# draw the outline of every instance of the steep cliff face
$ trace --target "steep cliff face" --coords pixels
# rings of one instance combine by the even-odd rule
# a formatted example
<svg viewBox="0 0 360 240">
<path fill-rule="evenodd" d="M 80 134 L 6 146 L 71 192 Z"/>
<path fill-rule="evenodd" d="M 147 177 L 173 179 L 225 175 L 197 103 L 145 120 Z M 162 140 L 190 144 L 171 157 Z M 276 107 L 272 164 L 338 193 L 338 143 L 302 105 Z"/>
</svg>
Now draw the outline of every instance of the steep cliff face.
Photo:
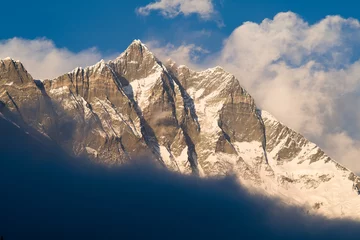
<svg viewBox="0 0 360 240">
<path fill-rule="evenodd" d="M 3 116 L 24 128 L 39 133 L 58 144 L 69 153 L 76 156 L 86 156 L 95 161 L 108 164 L 119 164 L 135 160 L 137 156 L 145 155 L 155 158 L 160 165 L 185 174 L 196 174 L 202 176 L 219 176 L 234 174 L 250 188 L 281 198 L 285 201 L 294 204 L 306 205 L 309 209 L 330 216 L 360 217 L 360 198 L 356 189 L 359 185 L 359 178 L 353 173 L 328 157 L 321 149 L 278 121 L 268 113 L 257 108 L 253 99 L 241 86 L 239 82 L 233 75 L 218 67 L 199 72 L 194 71 L 184 66 L 178 66 L 172 62 L 163 64 L 137 39 L 115 60 L 107 62 L 103 61 L 86 68 L 78 68 L 53 80 L 34 81 L 21 64 L 10 59 L 0 60 L 0 110 Z"/>
<path fill-rule="evenodd" d="M 37 86 L 36 83 L 20 62 L 8 58 L 0 61 L 0 108 L 3 113 L 14 122 L 23 127 L 30 127 L 44 134 L 49 134 L 55 137 L 59 132 L 53 127 L 57 125 L 58 120 L 54 115 L 54 110 L 50 99 L 45 91 Z"/>
</svg>

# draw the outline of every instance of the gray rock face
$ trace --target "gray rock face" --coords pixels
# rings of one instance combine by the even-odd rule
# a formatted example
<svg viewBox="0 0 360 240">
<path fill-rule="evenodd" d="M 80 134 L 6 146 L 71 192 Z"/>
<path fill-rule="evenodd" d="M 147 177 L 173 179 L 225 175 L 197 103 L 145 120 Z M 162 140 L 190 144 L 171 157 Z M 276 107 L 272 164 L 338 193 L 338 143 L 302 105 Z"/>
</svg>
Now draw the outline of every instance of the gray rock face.
<svg viewBox="0 0 360 240">
<path fill-rule="evenodd" d="M 313 211 L 330 216 L 360 217 L 360 199 L 358 195 L 359 177 L 331 159 L 317 146 L 278 121 L 268 113 L 257 108 L 254 100 L 241 86 L 238 80 L 231 74 L 218 67 L 199 72 L 195 72 L 184 66 L 177 66 L 172 62 L 163 64 L 139 41 L 134 41 L 117 59 L 107 62 L 101 61 L 93 66 L 76 69 L 55 79 L 35 82 L 20 62 L 7 59 L 0 61 L 0 111 L 3 116 L 20 126 L 41 134 L 53 141 L 74 156 L 85 156 L 95 161 L 107 164 L 120 164 L 132 161 L 143 155 L 156 159 L 159 164 L 172 170 L 187 174 L 196 174 L 202 176 L 219 176 L 234 174 L 249 188 L 282 198 L 289 203 L 309 206 Z"/>
</svg>

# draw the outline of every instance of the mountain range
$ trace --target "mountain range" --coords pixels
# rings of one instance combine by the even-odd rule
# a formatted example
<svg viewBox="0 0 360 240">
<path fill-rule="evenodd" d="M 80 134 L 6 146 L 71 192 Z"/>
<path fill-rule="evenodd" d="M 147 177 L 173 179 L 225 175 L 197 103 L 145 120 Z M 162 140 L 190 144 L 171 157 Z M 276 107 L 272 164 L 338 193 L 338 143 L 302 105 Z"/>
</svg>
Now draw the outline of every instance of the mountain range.
<svg viewBox="0 0 360 240">
<path fill-rule="evenodd" d="M 134 162 L 141 156 L 152 157 L 159 166 L 184 174 L 191 174 L 203 177 L 215 177 L 233 175 L 245 186 L 252 191 L 279 198 L 286 203 L 304 207 L 307 211 L 333 218 L 360 218 L 360 179 L 356 174 L 332 159 L 315 144 L 279 121 L 269 113 L 257 107 L 255 101 L 236 78 L 221 67 L 217 67 L 201 71 L 195 71 L 170 60 L 162 63 L 140 40 L 135 40 L 118 58 L 107 62 L 102 61 L 85 68 L 78 68 L 54 79 L 35 80 L 27 71 L 21 62 L 8 58 L 0 60 L 0 116 L 24 131 L 33 138 L 42 142 L 50 142 L 71 156 L 87 158 L 91 161 L 112 166 Z"/>
</svg>

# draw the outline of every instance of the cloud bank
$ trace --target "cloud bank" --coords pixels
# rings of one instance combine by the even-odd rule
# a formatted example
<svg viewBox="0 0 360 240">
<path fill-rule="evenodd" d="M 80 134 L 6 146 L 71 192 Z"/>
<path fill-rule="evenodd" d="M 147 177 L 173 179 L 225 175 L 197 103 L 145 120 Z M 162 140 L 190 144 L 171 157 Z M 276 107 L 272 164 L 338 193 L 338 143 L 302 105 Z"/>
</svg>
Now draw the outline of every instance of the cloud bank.
<svg viewBox="0 0 360 240">
<path fill-rule="evenodd" d="M 329 16 L 314 24 L 307 23 L 299 16 L 291 12 L 278 13 L 273 19 L 265 19 L 260 23 L 246 22 L 234 30 L 230 36 L 225 40 L 221 51 L 209 55 L 205 63 L 194 63 L 191 57 L 186 56 L 186 51 L 181 51 L 185 55 L 182 59 L 178 57 L 179 64 L 196 65 L 196 69 L 219 65 L 237 76 L 240 82 L 254 97 L 258 106 L 268 111 L 288 126 L 301 133 L 316 143 L 335 159 L 356 172 L 360 172 L 360 161 L 358 157 L 360 153 L 360 114 L 358 108 L 360 101 L 360 24 L 356 19 L 345 19 L 339 16 Z M 191 45 L 174 47 L 172 52 L 166 45 L 160 52 L 166 53 L 170 56 Z"/>
<path fill-rule="evenodd" d="M 284 206 L 278 200 L 250 194 L 236 183 L 235 179 L 230 177 L 223 179 L 201 179 L 191 176 L 179 175 L 148 165 L 151 160 L 147 159 L 119 168 L 110 168 L 90 164 L 78 159 L 72 159 L 50 144 L 46 147 L 19 129 L 0 118 L 0 147 L 2 155 L 0 163 L 0 187 L 1 191 L 0 218 L 0 234 L 6 239 L 20 240 L 29 238 L 58 240 L 63 239 L 180 239 L 269 239 L 300 239 L 316 240 L 327 239 L 352 239 L 360 234 L 360 223 L 344 220 L 330 220 L 308 215 L 301 209 Z"/>
<path fill-rule="evenodd" d="M 280 120 L 319 144 L 333 157 L 355 171 L 360 172 L 360 162 L 358 158 L 360 151 L 359 137 L 360 129 L 360 116 L 356 107 L 360 101 L 359 91 L 360 87 L 360 55 L 358 50 L 360 46 L 360 25 L 358 20 L 341 18 L 340 16 L 329 16 L 315 24 L 310 25 L 299 16 L 291 12 L 277 14 L 272 20 L 266 19 L 260 24 L 248 22 L 235 29 L 225 42 L 224 47 L 217 62 L 236 74 L 240 81 L 252 94 L 260 106 L 273 114 Z"/>
<path fill-rule="evenodd" d="M 16 60 L 20 60 L 24 65 L 25 67 L 35 79 L 44 79 L 57 77 L 79 66 L 83 67 L 92 65 L 98 61 L 103 57 L 99 51 L 95 48 L 87 49 L 77 53 L 72 52 L 65 48 L 57 48 L 53 41 L 43 38 L 32 40 L 17 38 L 13 38 L 1 41 L 0 42 L 0 59 L 10 57 Z"/>
<path fill-rule="evenodd" d="M 146 16 L 150 14 L 153 11 L 159 11 L 164 17 L 169 18 L 173 18 L 181 14 L 187 16 L 193 14 L 198 14 L 201 18 L 206 20 L 210 19 L 215 12 L 212 0 L 161 0 L 154 2 L 142 7 L 137 8 L 136 11 L 138 14 Z"/>
</svg>

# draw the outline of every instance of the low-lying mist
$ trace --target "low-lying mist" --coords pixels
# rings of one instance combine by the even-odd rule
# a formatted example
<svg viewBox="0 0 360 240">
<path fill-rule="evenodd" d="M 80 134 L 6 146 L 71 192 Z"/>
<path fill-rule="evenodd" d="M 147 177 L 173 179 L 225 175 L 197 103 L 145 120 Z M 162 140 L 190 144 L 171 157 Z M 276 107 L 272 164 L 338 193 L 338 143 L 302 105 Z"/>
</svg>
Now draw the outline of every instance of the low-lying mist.
<svg viewBox="0 0 360 240">
<path fill-rule="evenodd" d="M 67 239 L 236 239 L 355 239 L 360 236 L 360 223 L 344 220 L 329 220 L 319 217 L 309 217 L 302 209 L 283 206 L 278 200 L 250 194 L 236 182 L 235 178 L 229 177 L 221 179 L 201 179 L 191 176 L 184 176 L 161 169 L 147 159 L 138 159 L 127 165 L 120 167 L 108 167 L 92 164 L 85 160 L 73 159 L 51 144 L 44 145 L 0 118 L 0 235 L 4 236 L 4 240 L 21 239 L 44 239 L 48 240 Z"/>
</svg>

